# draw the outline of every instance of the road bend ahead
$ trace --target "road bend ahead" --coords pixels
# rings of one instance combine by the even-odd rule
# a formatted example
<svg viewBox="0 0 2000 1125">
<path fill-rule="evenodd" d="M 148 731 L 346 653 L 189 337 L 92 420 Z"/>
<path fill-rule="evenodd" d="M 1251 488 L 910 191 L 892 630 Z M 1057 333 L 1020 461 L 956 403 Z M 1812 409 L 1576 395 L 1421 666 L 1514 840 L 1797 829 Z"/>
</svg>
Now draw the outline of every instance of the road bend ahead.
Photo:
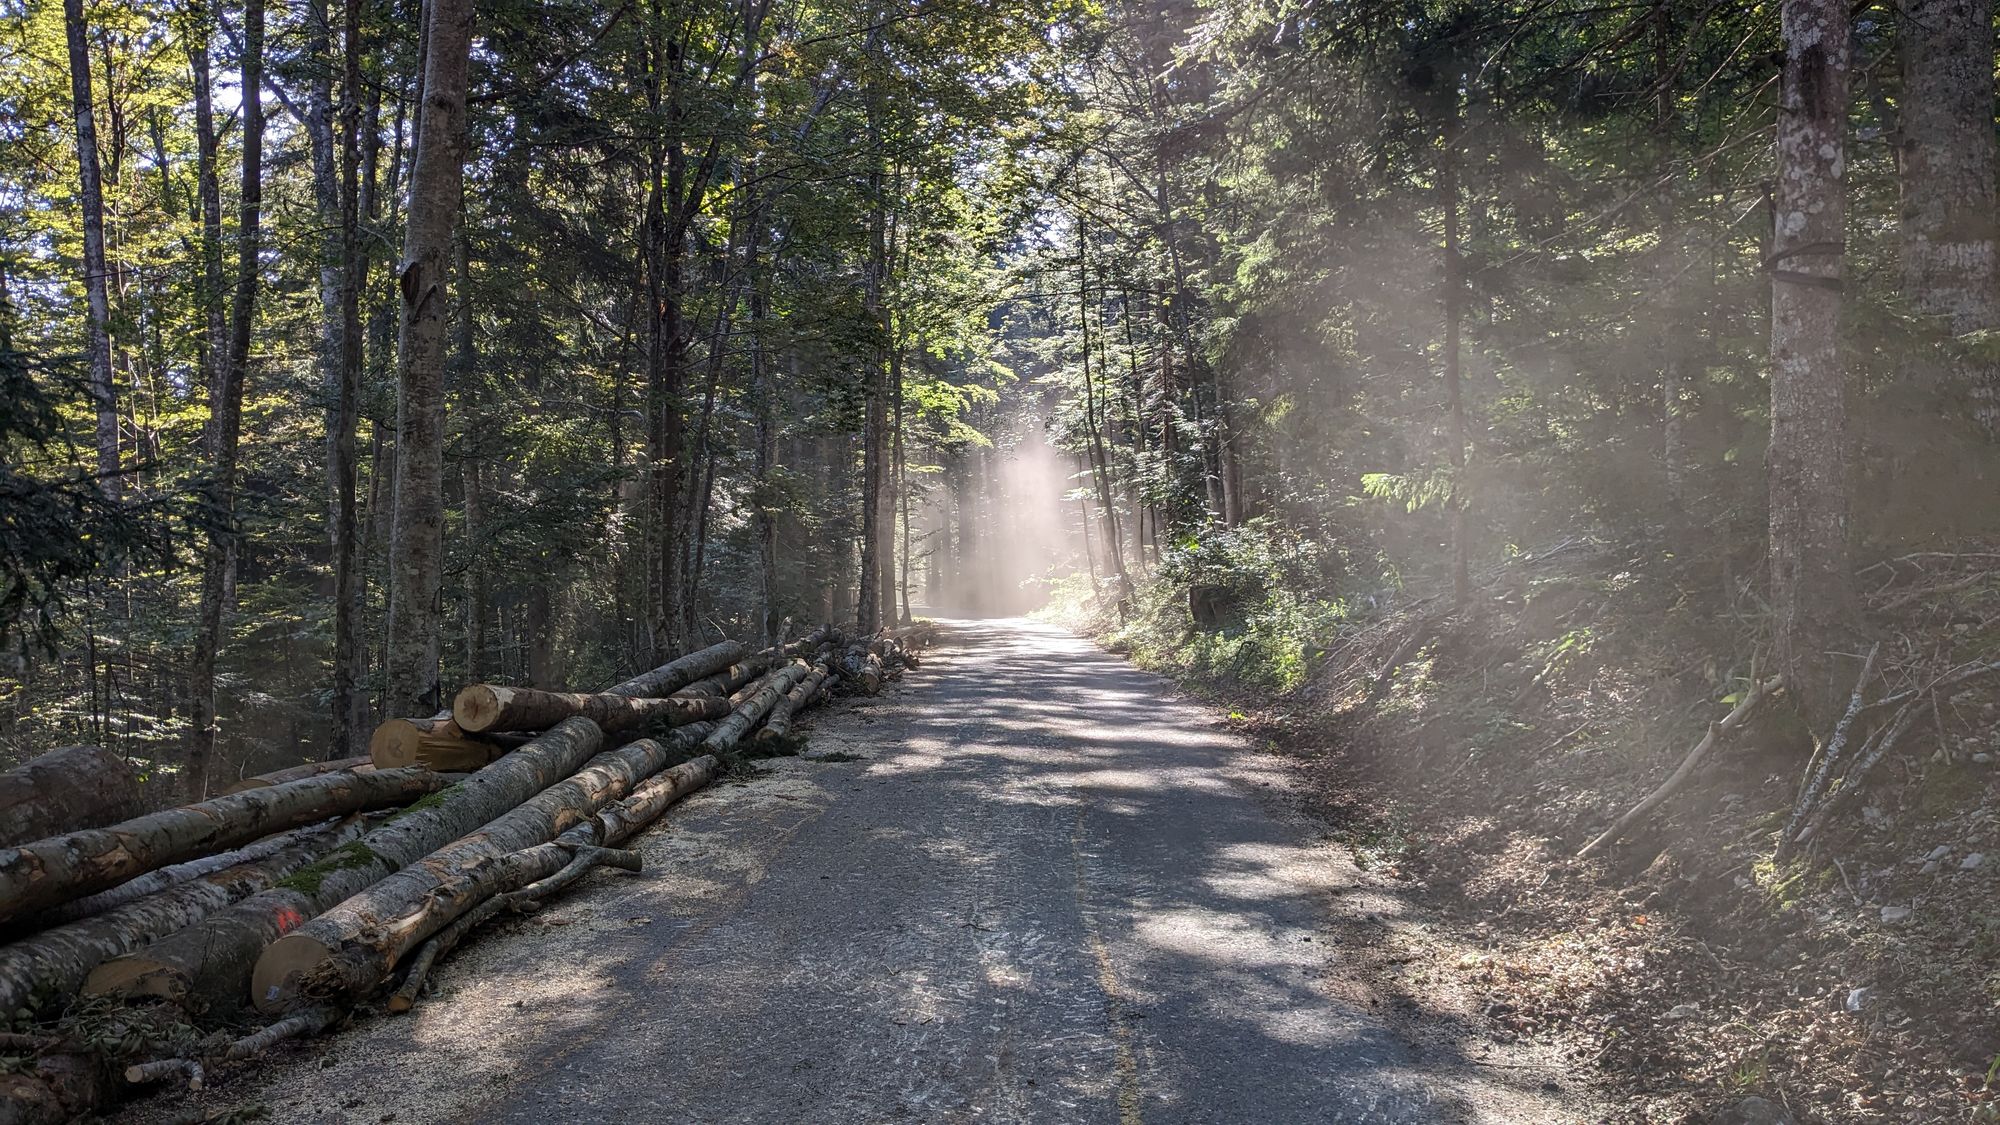
<svg viewBox="0 0 2000 1125">
<path fill-rule="evenodd" d="M 821 712 L 809 752 L 832 760 L 781 760 L 753 781 L 722 785 L 690 800 L 642 840 L 646 875 L 601 874 L 536 918 L 481 936 L 439 973 L 440 993 L 409 1016 L 368 1019 L 210 1097 L 265 1105 L 278 1122 L 1106 1122 L 1560 1122 L 1580 1116 L 1546 1088 L 1547 1062 L 1470 1058 L 1477 1035 L 1446 1017 L 1382 1020 L 1392 1003 L 1359 990 L 1342 968 L 1370 951 L 1328 942 L 1364 914 L 1385 926 L 1417 924 L 1394 899 L 1363 889 L 1345 858 L 1291 811 L 1282 766 L 1215 728 L 1213 715 L 1174 696 L 1168 685 L 1060 630 L 1015 620 L 952 623 L 924 666 L 877 700 Z"/>
</svg>

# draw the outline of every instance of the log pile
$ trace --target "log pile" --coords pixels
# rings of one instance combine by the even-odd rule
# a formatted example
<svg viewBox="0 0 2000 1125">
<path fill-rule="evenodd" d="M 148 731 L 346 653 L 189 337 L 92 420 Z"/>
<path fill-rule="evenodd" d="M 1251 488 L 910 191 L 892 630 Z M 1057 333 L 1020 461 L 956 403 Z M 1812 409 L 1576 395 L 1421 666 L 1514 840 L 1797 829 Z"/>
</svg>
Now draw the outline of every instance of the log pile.
<svg viewBox="0 0 2000 1125">
<path fill-rule="evenodd" d="M 732 640 L 709 646 L 598 692 L 557 692 L 497 684 L 467 684 L 442 714 L 389 720 L 372 734 L 369 757 L 308 764 L 246 778 L 211 800 L 147 813 L 128 765 L 91 747 L 65 748 L 0 777 L 0 975 L 0 1002 L 35 1061 L 0 1085 L 0 1120 L 34 1122 L 81 1116 L 143 1084 L 200 1084 L 219 1067 L 337 1024 L 352 1007 L 384 995 L 391 1012 L 417 1003 L 434 965 L 486 922 L 504 913 L 530 911 L 599 867 L 638 869 L 639 855 L 621 848 L 680 800 L 729 770 L 735 758 L 789 752 L 798 715 L 833 694 L 873 694 L 916 663 L 930 632 L 922 626 L 860 638 L 823 626 L 800 640 L 755 652 Z M 172 1043 L 134 1029 L 118 1058 L 80 1052 L 74 1020 L 127 1012 L 131 1026 L 223 1027 L 254 1011 L 276 1018 L 257 1032 Z"/>
</svg>

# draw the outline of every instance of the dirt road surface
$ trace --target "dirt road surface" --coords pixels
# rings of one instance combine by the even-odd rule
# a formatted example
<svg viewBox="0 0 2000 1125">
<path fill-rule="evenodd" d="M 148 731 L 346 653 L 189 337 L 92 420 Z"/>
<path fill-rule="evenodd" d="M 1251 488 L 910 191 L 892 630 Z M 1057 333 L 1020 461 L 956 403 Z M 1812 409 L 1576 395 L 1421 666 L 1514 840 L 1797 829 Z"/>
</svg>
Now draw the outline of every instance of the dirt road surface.
<svg viewBox="0 0 2000 1125">
<path fill-rule="evenodd" d="M 953 623 L 919 670 L 878 698 L 822 711 L 807 754 L 695 796 L 642 840 L 644 875 L 599 874 L 540 916 L 486 932 L 440 971 L 438 992 L 407 1017 L 367 1017 L 208 1094 L 207 1107 L 262 1105 L 277 1122 L 869 1122 L 1356 1122 L 1568 1122 L 1594 1119 L 1555 1060 L 1492 1043 L 1447 1003 L 1370 995 L 1356 968 L 1381 953 L 1368 935 L 1431 928 L 1418 911 L 1368 883 L 1314 823 L 1295 812 L 1283 765 L 1219 729 L 1214 713 L 1176 698 L 1168 684 L 1054 627 L 1015 620 Z"/>
</svg>

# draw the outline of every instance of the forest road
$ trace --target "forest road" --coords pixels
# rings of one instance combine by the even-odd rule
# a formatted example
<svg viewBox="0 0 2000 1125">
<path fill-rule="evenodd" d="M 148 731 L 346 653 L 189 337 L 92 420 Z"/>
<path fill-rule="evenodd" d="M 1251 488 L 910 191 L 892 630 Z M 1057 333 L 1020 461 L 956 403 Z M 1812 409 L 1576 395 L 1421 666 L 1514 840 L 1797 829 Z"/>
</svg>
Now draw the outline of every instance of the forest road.
<svg viewBox="0 0 2000 1125">
<path fill-rule="evenodd" d="M 1423 925 L 1393 896 L 1369 886 L 1322 830 L 1294 811 L 1283 762 L 1251 749 L 1165 683 L 1059 629 L 1023 620 L 948 622 L 942 643 L 882 697 L 819 711 L 807 758 L 771 762 L 760 776 L 697 794 L 642 839 L 644 875 L 600 874 L 540 915 L 483 935 L 440 970 L 438 992 L 406 1017 L 372 1017 L 207 1096 L 222 1103 L 261 1103 L 277 1122 L 973 1122 L 1557 1122 L 1585 1120 L 1558 1065 L 1494 1046 L 1461 1016 L 1355 990 L 1350 965 L 1371 951 L 1327 940 L 1355 925 Z"/>
</svg>

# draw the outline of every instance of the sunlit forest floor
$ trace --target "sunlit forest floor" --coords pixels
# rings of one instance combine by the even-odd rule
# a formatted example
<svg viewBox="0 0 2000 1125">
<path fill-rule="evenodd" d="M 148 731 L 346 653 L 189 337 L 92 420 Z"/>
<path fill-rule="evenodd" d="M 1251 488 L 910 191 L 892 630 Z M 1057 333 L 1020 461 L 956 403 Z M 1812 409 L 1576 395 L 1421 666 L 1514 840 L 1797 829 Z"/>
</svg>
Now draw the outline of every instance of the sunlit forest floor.
<svg viewBox="0 0 2000 1125">
<path fill-rule="evenodd" d="M 1944 748 L 1885 767 L 1861 800 L 1847 804 L 1810 855 L 1782 867 L 1772 863 L 1773 842 L 1806 768 L 1788 708 L 1774 708 L 1708 758 L 1686 787 L 1616 846 L 1585 862 L 1572 858 L 1582 846 L 1661 782 L 1727 707 L 1704 633 L 1727 624 L 1688 620 L 1660 584 L 1582 543 L 1491 581 L 1472 610 L 1454 615 L 1423 603 L 1342 622 L 1331 637 L 1281 610 L 1288 592 L 1269 589 L 1233 607 L 1214 628 L 1193 627 L 1186 587 L 1159 580 L 1142 590 L 1123 622 L 1072 584 L 1049 613 L 1229 708 L 1236 727 L 1290 759 L 1362 867 L 1440 911 L 1473 952 L 1418 939 L 1377 966 L 1382 990 L 1425 990 L 1441 979 L 1476 990 L 1490 1037 L 1558 1044 L 1610 1086 L 1620 1122 L 1734 1122 L 1748 1098 L 1768 1099 L 1802 1122 L 1994 1122 L 2000 934 L 1995 698 L 1969 695 L 1938 721 Z M 1944 583 L 1960 589 L 1907 601 L 1910 630 L 1973 654 L 1991 648 L 2000 602 L 1990 583 Z"/>
</svg>

